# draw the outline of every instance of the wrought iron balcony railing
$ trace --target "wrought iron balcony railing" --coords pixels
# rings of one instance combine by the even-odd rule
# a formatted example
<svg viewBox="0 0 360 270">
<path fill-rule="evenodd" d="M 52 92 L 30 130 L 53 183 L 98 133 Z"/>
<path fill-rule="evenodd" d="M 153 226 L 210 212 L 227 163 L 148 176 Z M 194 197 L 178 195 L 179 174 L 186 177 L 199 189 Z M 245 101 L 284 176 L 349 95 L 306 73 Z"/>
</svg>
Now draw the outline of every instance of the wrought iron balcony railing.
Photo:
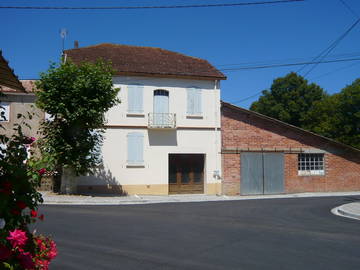
<svg viewBox="0 0 360 270">
<path fill-rule="evenodd" d="M 176 128 L 176 114 L 172 113 L 149 113 L 148 116 L 148 127 L 151 128 L 168 129 L 172 129 Z"/>
</svg>

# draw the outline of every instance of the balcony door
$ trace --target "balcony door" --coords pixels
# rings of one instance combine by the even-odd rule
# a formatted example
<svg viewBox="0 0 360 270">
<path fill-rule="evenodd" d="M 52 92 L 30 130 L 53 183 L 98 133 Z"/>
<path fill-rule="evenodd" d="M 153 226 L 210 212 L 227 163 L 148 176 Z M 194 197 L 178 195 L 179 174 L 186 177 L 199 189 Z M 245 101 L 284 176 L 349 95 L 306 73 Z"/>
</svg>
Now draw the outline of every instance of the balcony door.
<svg viewBox="0 0 360 270">
<path fill-rule="evenodd" d="M 153 104 L 154 108 L 153 107 L 154 117 L 154 124 L 157 126 L 165 126 L 169 125 L 169 92 L 165 90 L 155 90 L 154 93 L 154 100 Z"/>
</svg>

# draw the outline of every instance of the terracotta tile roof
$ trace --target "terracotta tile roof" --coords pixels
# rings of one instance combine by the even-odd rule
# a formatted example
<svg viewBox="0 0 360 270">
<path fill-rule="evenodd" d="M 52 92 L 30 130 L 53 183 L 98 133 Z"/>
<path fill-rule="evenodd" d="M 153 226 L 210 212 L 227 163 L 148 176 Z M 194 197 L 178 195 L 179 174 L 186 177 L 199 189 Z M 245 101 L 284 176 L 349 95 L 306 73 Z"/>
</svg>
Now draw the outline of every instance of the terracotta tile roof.
<svg viewBox="0 0 360 270">
<path fill-rule="evenodd" d="M 0 71 L 1 69 L 0 76 L 0 85 L 2 85 L 13 88 L 18 90 L 19 92 L 24 91 L 24 89 L 19 81 L 17 76 L 14 73 L 13 69 L 10 68 L 9 65 L 8 61 L 3 57 L 2 52 L 0 49 Z"/>
<path fill-rule="evenodd" d="M 20 81 L 26 92 L 16 89 L 0 85 L 0 91 L 6 93 L 32 93 L 36 91 L 35 82 L 37 80 L 20 80 Z"/>
<path fill-rule="evenodd" d="M 206 60 L 188 56 L 178 53 L 158 48 L 133 46 L 112 44 L 105 43 L 97 45 L 67 50 L 65 50 L 66 57 L 70 58 L 73 62 L 78 63 L 86 61 L 94 62 L 99 59 L 111 62 L 118 75 L 122 74 L 135 75 L 173 76 L 186 77 L 194 77 L 206 79 L 226 79 L 226 77 Z"/>
</svg>

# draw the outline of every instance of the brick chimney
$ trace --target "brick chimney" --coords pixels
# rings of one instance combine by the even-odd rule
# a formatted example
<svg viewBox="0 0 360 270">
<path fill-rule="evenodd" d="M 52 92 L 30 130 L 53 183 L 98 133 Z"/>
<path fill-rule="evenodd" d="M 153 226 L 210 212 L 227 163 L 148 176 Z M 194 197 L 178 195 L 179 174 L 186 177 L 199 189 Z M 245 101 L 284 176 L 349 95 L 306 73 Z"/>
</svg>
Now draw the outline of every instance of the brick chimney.
<svg viewBox="0 0 360 270">
<path fill-rule="evenodd" d="M 74 42 L 74 47 L 75 49 L 79 48 L 79 43 L 76 39 Z"/>
</svg>

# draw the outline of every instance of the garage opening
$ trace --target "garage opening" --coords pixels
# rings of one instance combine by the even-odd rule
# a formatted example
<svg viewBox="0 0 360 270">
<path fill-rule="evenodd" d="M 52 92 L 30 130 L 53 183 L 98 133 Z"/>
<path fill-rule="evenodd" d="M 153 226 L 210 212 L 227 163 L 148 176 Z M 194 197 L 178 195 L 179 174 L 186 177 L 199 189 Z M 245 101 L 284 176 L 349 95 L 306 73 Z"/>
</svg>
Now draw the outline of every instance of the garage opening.
<svg viewBox="0 0 360 270">
<path fill-rule="evenodd" d="M 283 153 L 243 152 L 241 155 L 241 174 L 240 193 L 243 195 L 270 194 L 278 194 L 284 192 L 284 157 Z"/>
<path fill-rule="evenodd" d="M 204 193 L 204 170 L 205 154 L 169 154 L 169 194 L 200 194 Z"/>
</svg>

